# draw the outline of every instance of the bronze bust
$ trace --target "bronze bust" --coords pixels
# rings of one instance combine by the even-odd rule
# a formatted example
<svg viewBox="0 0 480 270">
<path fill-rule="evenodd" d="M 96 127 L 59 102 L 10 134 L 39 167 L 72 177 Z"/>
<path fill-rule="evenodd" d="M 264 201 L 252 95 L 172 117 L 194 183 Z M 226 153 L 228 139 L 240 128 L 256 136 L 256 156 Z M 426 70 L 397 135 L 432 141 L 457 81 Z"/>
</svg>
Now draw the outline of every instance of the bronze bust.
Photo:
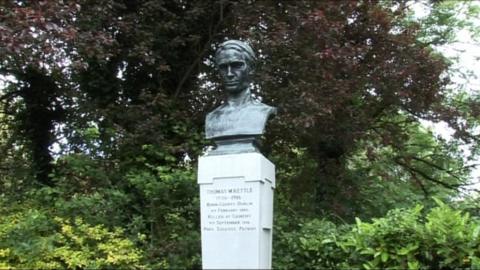
<svg viewBox="0 0 480 270">
<path fill-rule="evenodd" d="M 221 77 L 225 91 L 226 99 L 224 103 L 207 115 L 206 120 L 206 138 L 215 140 L 217 148 L 208 154 L 210 155 L 227 154 L 250 152 L 257 152 L 256 139 L 265 132 L 266 123 L 270 116 L 276 113 L 276 108 L 264 104 L 253 98 L 250 90 L 251 78 L 253 74 L 256 57 L 252 49 L 247 43 L 236 40 L 228 40 L 220 45 L 215 54 L 215 63 Z"/>
</svg>

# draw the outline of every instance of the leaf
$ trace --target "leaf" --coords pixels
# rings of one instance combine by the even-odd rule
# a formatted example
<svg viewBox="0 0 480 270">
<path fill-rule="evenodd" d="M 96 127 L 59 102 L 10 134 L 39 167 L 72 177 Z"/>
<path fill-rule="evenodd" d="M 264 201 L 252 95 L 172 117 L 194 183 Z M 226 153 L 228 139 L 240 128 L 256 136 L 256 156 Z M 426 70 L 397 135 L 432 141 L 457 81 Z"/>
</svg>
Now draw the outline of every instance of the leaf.
<svg viewBox="0 0 480 270">
<path fill-rule="evenodd" d="M 479 225 L 475 226 L 475 227 L 472 234 L 472 240 L 475 241 L 478 237 L 480 233 L 480 225 Z"/>
<path fill-rule="evenodd" d="M 382 252 L 381 257 L 381 261 L 383 262 L 387 262 L 388 258 L 389 258 L 389 254 L 385 252 Z"/>
<path fill-rule="evenodd" d="M 407 262 L 408 268 L 409 269 L 413 270 L 420 269 L 420 265 L 418 261 L 409 261 Z"/>
</svg>

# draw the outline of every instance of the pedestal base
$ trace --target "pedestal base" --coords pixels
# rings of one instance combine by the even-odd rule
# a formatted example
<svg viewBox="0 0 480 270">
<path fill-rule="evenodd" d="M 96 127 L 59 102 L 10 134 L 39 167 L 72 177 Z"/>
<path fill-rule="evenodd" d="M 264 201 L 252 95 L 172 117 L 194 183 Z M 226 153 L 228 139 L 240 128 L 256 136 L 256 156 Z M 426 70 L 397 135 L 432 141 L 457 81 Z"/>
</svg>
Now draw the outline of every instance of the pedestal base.
<svg viewBox="0 0 480 270">
<path fill-rule="evenodd" d="M 244 153 L 230 155 L 208 156 L 199 158 L 198 181 L 200 188 L 202 245 L 202 264 L 204 269 L 266 269 L 271 268 L 273 207 L 273 190 L 275 186 L 275 166 L 260 153 Z"/>
</svg>

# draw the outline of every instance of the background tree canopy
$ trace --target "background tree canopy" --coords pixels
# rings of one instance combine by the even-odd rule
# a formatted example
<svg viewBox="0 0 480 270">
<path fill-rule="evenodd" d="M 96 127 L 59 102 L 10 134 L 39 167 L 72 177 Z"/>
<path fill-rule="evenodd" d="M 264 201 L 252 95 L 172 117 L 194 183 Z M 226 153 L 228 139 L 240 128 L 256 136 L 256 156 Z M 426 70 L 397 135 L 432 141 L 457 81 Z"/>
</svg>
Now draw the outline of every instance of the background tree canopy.
<svg viewBox="0 0 480 270">
<path fill-rule="evenodd" d="M 300 243 L 297 250 L 291 251 L 302 233 L 311 238 L 329 231 L 334 235 L 347 231 L 328 222 L 351 226 L 356 217 L 365 220 L 381 217 L 394 208 L 418 209 L 404 212 L 395 210 L 386 216 L 382 226 L 395 226 L 395 217 L 405 218 L 406 230 L 421 221 L 419 204 L 423 205 L 432 221 L 440 223 L 454 212 L 458 222 L 468 223 L 477 240 L 479 224 L 433 198 L 453 203 L 469 183 L 470 166 L 459 147 L 468 143 L 473 158 L 478 152 L 479 96 L 451 89 L 452 61 L 436 51 L 435 46 L 451 42 L 457 29 L 470 26 L 468 19 L 479 14 L 478 6 L 464 2 L 440 1 L 425 2 L 431 12 L 429 17 L 417 20 L 412 16 L 411 1 L 257 1 L 119 0 L 31 1 L 14 0 L 0 2 L 0 77 L 5 85 L 0 91 L 0 267 L 123 267 L 198 268 L 200 264 L 198 197 L 195 175 L 197 157 L 212 143 L 203 139 L 204 115 L 222 102 L 221 90 L 212 66 L 212 54 L 219 43 L 229 38 L 248 40 L 259 54 L 254 93 L 256 97 L 279 108 L 280 114 L 270 125 L 261 150 L 277 165 L 276 218 L 276 256 L 290 254 L 277 262 L 277 267 L 290 267 L 303 263 L 312 267 L 386 267 L 364 257 L 351 257 L 343 261 L 318 258 L 344 258 L 341 252 L 364 244 L 349 242 L 348 237 L 359 239 L 355 228 L 327 254 L 305 255 L 301 249 L 325 249 L 316 243 Z M 418 247 L 395 255 L 416 258 L 418 266 L 441 267 L 455 266 L 458 260 L 444 252 L 421 258 L 415 257 Z M 455 131 L 454 138 L 447 142 L 419 124 L 421 120 L 446 123 Z M 476 264 L 479 242 L 475 240 L 464 262 L 465 267 Z M 410 245 L 439 236 L 426 229 L 416 234 Z M 475 199 L 461 205 L 475 216 Z M 416 261 L 398 260 L 399 265 L 415 268 Z M 455 18 L 456 7 L 466 10 L 466 18 Z M 387 264 L 389 258 L 374 252 L 372 256 Z M 374 241 L 368 233 L 361 241 Z"/>
</svg>

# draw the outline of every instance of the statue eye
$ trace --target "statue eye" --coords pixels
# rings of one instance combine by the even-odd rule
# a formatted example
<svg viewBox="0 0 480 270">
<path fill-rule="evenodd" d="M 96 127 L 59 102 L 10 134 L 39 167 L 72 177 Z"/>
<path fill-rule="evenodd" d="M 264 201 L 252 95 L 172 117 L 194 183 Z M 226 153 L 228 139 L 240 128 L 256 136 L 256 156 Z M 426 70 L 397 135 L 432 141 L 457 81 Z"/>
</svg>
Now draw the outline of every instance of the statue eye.
<svg viewBox="0 0 480 270">
<path fill-rule="evenodd" d="M 244 64 L 243 62 L 233 62 L 232 64 L 231 62 L 231 67 L 236 69 L 241 68 L 245 65 Z"/>
<path fill-rule="evenodd" d="M 220 64 L 219 67 L 220 70 L 226 70 L 228 66 L 227 64 Z"/>
</svg>

